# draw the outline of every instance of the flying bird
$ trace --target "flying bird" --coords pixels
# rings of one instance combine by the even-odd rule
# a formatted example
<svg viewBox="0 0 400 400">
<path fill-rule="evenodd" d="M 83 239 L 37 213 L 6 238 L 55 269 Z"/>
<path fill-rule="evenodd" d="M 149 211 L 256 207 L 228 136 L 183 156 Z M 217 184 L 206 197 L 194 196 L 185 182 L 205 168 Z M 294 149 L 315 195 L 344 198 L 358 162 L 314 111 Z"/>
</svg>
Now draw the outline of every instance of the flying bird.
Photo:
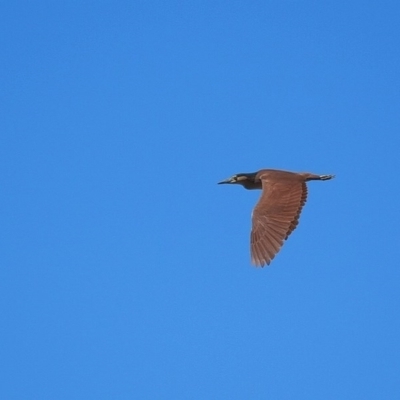
<svg viewBox="0 0 400 400">
<path fill-rule="evenodd" d="M 252 213 L 251 248 L 251 263 L 262 268 L 265 264 L 269 265 L 272 260 L 279 251 L 285 241 L 298 225 L 301 211 L 307 199 L 307 189 L 306 182 L 312 180 L 331 180 L 335 175 L 317 175 L 309 173 L 298 173 L 286 171 L 270 169 L 264 169 L 254 173 L 239 173 L 217 184 L 238 184 L 249 190 L 256 189 L 262 189 L 261 196 Z"/>
</svg>

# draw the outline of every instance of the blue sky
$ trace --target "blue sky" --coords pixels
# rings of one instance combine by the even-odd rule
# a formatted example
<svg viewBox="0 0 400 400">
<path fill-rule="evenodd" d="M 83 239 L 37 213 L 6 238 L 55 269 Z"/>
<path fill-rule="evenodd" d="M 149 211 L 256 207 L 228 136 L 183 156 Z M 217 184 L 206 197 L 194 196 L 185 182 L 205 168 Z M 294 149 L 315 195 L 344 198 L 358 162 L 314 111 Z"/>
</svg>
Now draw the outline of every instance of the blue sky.
<svg viewBox="0 0 400 400">
<path fill-rule="evenodd" d="M 241 1 L 2 2 L 0 7 L 1 67 L 0 210 L 1 399 L 400 399 L 400 288 L 399 247 L 400 5 L 394 1 Z M 264 167 L 336 175 L 335 181 L 309 183 L 309 197 L 299 225 L 269 268 L 257 269 L 250 265 L 249 248 L 250 214 L 260 192 L 215 185 L 218 181 L 238 172 L 252 172 Z"/>
</svg>

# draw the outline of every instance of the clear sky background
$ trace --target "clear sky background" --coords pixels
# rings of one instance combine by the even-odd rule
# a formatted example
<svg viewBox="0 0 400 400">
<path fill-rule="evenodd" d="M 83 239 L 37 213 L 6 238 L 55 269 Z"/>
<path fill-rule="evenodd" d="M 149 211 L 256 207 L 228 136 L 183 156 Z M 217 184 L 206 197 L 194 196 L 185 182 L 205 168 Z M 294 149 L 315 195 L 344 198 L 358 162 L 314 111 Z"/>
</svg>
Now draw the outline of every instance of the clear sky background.
<svg viewBox="0 0 400 400">
<path fill-rule="evenodd" d="M 0 305 L 0 399 L 11 399 L 396 399 L 400 399 L 400 213 L 399 209 L 400 89 L 400 5 L 398 1 L 142 1 L 43 2 L 3 1 L 0 7 L 1 90 L 0 147 Z M 253 172 L 263 168 L 273 168 L 337 175 L 333 181 L 309 183 L 309 197 L 299 225 L 269 268 L 259 269 L 250 266 L 249 247 L 250 216 L 260 192 L 215 184 L 237 172 Z"/>
</svg>

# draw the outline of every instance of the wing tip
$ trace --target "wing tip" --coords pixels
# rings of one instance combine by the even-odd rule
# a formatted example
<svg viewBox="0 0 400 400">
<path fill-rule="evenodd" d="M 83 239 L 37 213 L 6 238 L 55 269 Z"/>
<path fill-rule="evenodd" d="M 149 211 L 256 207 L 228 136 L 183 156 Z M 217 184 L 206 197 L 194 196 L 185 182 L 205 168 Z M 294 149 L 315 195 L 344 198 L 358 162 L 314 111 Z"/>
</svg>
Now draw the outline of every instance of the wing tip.
<svg viewBox="0 0 400 400">
<path fill-rule="evenodd" d="M 271 262 L 273 257 L 270 259 L 264 259 L 262 260 L 256 259 L 253 257 L 252 256 L 251 261 L 252 265 L 258 268 L 264 268 L 266 265 L 267 267 L 269 266 Z"/>
</svg>

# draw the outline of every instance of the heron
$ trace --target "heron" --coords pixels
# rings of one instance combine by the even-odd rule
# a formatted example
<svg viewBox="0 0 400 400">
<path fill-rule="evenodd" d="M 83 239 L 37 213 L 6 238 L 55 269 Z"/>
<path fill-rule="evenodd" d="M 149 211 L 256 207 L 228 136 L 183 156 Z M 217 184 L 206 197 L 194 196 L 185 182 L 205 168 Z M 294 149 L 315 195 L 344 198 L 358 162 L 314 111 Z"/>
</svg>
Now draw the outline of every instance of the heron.
<svg viewBox="0 0 400 400">
<path fill-rule="evenodd" d="M 238 184 L 249 190 L 258 189 L 262 190 L 261 196 L 252 213 L 252 225 L 250 238 L 251 260 L 252 264 L 259 267 L 269 265 L 281 248 L 284 242 L 297 227 L 302 209 L 307 199 L 307 187 L 306 182 L 314 180 L 324 181 L 332 179 L 335 175 L 318 175 L 306 172 L 302 173 L 271 169 L 264 169 L 253 173 L 239 173 L 217 184 Z"/>
</svg>

